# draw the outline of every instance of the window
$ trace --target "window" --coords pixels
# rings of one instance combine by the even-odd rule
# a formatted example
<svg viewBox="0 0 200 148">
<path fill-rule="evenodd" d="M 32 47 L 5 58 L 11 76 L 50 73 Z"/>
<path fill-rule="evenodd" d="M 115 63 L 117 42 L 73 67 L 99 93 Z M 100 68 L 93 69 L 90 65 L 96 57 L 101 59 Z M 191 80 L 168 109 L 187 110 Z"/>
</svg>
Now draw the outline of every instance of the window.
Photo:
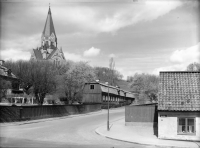
<svg viewBox="0 0 200 148">
<path fill-rule="evenodd" d="M 196 130 L 195 132 L 196 129 L 195 128 L 195 118 L 178 118 L 178 134 L 195 134 Z"/>
<path fill-rule="evenodd" d="M 90 85 L 90 89 L 94 89 L 94 85 Z"/>
</svg>

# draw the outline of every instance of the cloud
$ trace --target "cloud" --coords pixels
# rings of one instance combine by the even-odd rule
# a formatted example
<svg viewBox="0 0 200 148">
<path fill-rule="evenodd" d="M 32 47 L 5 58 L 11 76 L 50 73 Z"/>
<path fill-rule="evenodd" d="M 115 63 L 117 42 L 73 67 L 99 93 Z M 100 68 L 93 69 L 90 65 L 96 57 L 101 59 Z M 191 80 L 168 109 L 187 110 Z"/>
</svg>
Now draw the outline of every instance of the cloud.
<svg viewBox="0 0 200 148">
<path fill-rule="evenodd" d="M 19 36 L 14 39 L 4 40 L 0 41 L 2 42 L 2 50 L 5 50 L 13 48 L 18 48 L 15 50 L 22 50 L 27 51 L 27 50 L 31 51 L 30 50 L 37 47 L 38 46 L 40 46 L 40 35 L 38 34 L 36 34 L 31 36 L 27 36 L 17 35 Z"/>
<path fill-rule="evenodd" d="M 15 61 L 20 60 L 28 60 L 30 59 L 30 55 L 31 55 L 29 51 L 26 51 L 26 52 L 16 48 L 15 49 L 11 48 L 12 49 L 9 49 L 1 51 L 1 59 L 6 60 L 11 60 Z"/>
<path fill-rule="evenodd" d="M 14 60 L 12 61 L 21 60 L 29 60 L 30 58 L 30 51 L 31 53 L 32 49 L 38 47 L 40 43 L 39 38 L 40 40 L 38 33 L 37 35 L 33 35 L 29 37 L 25 37 L 19 36 L 19 38 L 7 40 L 2 40 L 1 43 L 2 43 L 1 50 L 1 59 L 8 60 Z"/>
<path fill-rule="evenodd" d="M 170 64 L 170 66 L 167 66 L 154 69 L 152 73 L 158 75 L 160 71 L 182 71 L 186 70 L 187 66 L 192 63 L 197 62 L 199 63 L 200 61 L 200 41 L 198 44 L 193 46 L 186 49 L 178 50 L 174 51 L 169 58 Z"/>
<path fill-rule="evenodd" d="M 140 70 L 132 69 L 129 68 L 131 67 L 125 67 L 121 68 L 117 68 L 116 70 L 120 72 L 123 76 L 122 80 L 123 78 L 123 80 L 127 80 L 127 77 L 130 76 L 135 76 L 133 75 L 137 73 L 141 74 L 144 73 Z"/>
<path fill-rule="evenodd" d="M 112 54 L 109 55 L 110 58 L 115 58 L 116 56 L 116 55 L 112 53 Z"/>
<path fill-rule="evenodd" d="M 84 51 L 83 55 L 86 57 L 92 57 L 96 56 L 100 53 L 100 49 L 92 47 L 91 48 L 85 51 Z"/>
<path fill-rule="evenodd" d="M 70 60 L 76 62 L 83 61 L 84 60 L 81 55 L 73 53 L 65 52 L 64 53 L 66 60 Z"/>
<path fill-rule="evenodd" d="M 182 2 L 177 0 L 175 1 L 162 1 L 160 2 L 156 0 L 157 1 L 145 1 L 138 4 L 125 4 L 125 3 L 120 5 L 116 4 L 111 9 L 110 5 L 104 6 L 106 5 L 102 5 L 91 7 L 82 5 L 78 6 L 62 7 L 57 8 L 59 13 L 54 14 L 54 17 L 63 21 L 64 19 L 66 24 L 72 24 L 77 27 L 83 30 L 97 32 L 97 33 L 104 32 L 115 32 L 124 27 L 129 26 L 142 21 L 151 21 L 156 19 L 159 17 L 164 15 L 168 13 L 172 10 L 182 5 Z"/>
<path fill-rule="evenodd" d="M 152 74 L 159 75 L 159 72 L 162 71 L 182 71 L 186 70 L 187 65 L 183 64 L 177 64 L 173 65 L 164 67 L 157 68 L 153 70 Z"/>
<path fill-rule="evenodd" d="M 170 58 L 170 61 L 174 63 L 189 63 L 187 64 L 194 62 L 198 62 L 200 58 L 200 43 L 196 45 L 191 47 L 184 50 L 185 49 L 181 50 L 177 50 L 173 52 Z"/>
</svg>

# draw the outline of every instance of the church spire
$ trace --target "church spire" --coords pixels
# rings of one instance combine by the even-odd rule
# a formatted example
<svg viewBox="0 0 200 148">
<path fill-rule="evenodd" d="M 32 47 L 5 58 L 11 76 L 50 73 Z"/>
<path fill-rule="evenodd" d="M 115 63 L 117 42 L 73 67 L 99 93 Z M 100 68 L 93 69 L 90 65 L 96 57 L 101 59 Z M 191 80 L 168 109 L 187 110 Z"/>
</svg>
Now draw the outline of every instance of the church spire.
<svg viewBox="0 0 200 148">
<path fill-rule="evenodd" d="M 41 42 L 43 47 L 44 45 L 49 47 L 53 45 L 57 47 L 57 39 L 53 23 L 52 15 L 51 12 L 50 5 L 49 3 L 49 8 L 46 21 L 43 32 L 42 33 L 42 37 Z"/>
</svg>

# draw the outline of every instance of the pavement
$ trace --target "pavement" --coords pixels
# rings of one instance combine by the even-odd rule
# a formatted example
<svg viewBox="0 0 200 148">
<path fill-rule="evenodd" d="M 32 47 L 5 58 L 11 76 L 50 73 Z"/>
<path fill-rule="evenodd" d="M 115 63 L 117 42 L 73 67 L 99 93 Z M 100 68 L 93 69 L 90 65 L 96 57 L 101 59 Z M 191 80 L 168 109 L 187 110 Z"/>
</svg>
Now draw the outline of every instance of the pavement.
<svg viewBox="0 0 200 148">
<path fill-rule="evenodd" d="M 153 127 L 149 126 L 133 125 L 135 126 L 125 126 L 125 119 L 121 119 L 114 122 L 110 123 L 110 131 L 107 131 L 107 127 L 106 125 L 99 127 L 95 130 L 96 133 L 107 138 L 133 143 L 137 144 L 148 145 L 168 147 L 172 147 L 191 148 L 200 148 L 200 142 L 182 141 L 172 140 L 168 140 L 158 139 L 158 138 L 155 134 L 154 136 L 154 131 Z"/>
</svg>

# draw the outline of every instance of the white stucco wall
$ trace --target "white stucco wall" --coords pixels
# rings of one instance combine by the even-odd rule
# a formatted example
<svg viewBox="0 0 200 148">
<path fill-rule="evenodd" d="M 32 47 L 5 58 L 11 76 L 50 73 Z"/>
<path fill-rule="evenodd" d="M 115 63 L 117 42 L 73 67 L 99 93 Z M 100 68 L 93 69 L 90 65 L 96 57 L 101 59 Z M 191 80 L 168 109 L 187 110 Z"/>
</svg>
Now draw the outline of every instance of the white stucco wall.
<svg viewBox="0 0 200 148">
<path fill-rule="evenodd" d="M 165 139 L 174 139 L 185 140 L 200 141 L 200 112 L 173 112 L 159 112 L 158 115 L 158 138 Z M 178 122 L 178 117 L 195 117 L 196 121 L 196 134 L 194 135 L 182 135 L 178 134 L 177 130 Z"/>
</svg>

